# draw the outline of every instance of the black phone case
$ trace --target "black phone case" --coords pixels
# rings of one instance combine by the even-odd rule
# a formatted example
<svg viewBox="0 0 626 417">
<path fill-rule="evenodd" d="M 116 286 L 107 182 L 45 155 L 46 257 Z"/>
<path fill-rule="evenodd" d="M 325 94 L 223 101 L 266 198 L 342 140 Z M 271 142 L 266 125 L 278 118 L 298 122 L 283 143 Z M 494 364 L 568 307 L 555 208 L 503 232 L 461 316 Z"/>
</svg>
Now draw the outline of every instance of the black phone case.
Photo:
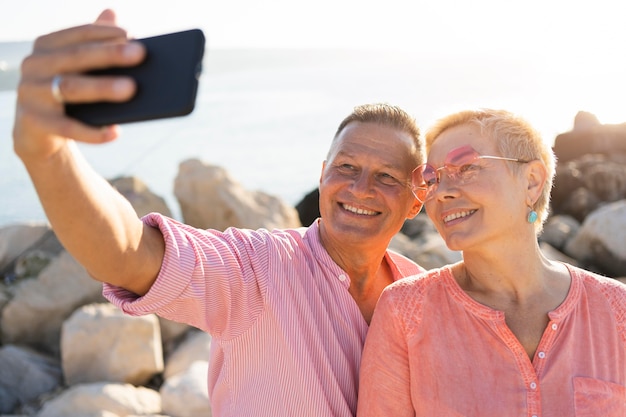
<svg viewBox="0 0 626 417">
<path fill-rule="evenodd" d="M 205 40 L 203 32 L 197 28 L 185 31 L 168 34 L 137 40 L 145 45 L 147 52 L 146 58 L 140 65 L 133 67 L 119 67 L 88 72 L 94 75 L 128 75 L 134 78 L 137 84 L 137 94 L 129 101 L 120 103 L 104 102 L 73 104 L 65 104 L 66 114 L 87 124 L 97 126 L 126 123 L 187 115 L 194 110 L 198 85 L 198 81 L 202 68 L 202 59 L 204 54 Z"/>
</svg>

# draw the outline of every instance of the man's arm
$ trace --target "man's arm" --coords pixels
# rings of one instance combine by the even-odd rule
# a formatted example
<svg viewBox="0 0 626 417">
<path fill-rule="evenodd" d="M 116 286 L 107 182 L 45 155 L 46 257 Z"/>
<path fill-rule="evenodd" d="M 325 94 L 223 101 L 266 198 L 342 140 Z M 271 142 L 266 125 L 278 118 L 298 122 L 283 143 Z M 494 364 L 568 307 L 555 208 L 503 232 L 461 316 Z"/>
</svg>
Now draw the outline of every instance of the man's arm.
<svg viewBox="0 0 626 417">
<path fill-rule="evenodd" d="M 135 65 L 145 57 L 145 50 L 136 43 L 128 42 L 125 31 L 115 25 L 115 17 L 112 11 L 104 11 L 95 24 L 67 29 L 37 38 L 32 54 L 24 60 L 18 91 L 13 134 L 15 151 L 24 164 L 31 178 L 47 216 L 56 234 L 67 250 L 84 266 L 95 279 L 123 287 L 140 295 L 145 294 L 156 279 L 164 253 L 164 242 L 160 231 L 143 224 L 128 201 L 93 170 L 79 152 L 73 140 L 95 144 L 113 141 L 118 135 L 117 126 L 93 128 L 65 116 L 63 105 L 54 98 L 50 87 L 54 75 L 62 75 L 60 87 L 65 102 L 122 101 L 129 99 L 134 94 L 135 86 L 132 80 L 119 77 L 99 78 L 80 75 L 83 71 L 110 66 Z"/>
</svg>

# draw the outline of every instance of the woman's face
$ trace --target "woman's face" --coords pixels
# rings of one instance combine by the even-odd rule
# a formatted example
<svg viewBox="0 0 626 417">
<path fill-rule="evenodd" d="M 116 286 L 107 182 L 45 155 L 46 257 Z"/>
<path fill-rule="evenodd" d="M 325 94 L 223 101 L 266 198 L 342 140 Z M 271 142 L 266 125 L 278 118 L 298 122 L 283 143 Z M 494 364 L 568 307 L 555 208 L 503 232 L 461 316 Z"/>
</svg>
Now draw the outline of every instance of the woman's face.
<svg viewBox="0 0 626 417">
<path fill-rule="evenodd" d="M 522 176 L 515 173 L 507 164 L 520 163 L 498 159 L 502 157 L 515 157 L 511 155 L 499 155 L 493 140 L 481 135 L 479 128 L 472 125 L 462 125 L 445 130 L 434 142 L 428 155 L 428 167 L 423 170 L 423 178 L 430 187 L 425 204 L 426 212 L 451 250 L 477 250 L 492 244 L 501 245 L 506 243 L 507 239 L 516 239 L 522 227 L 528 228 L 525 220 L 528 209 L 525 202 L 526 197 Z"/>
</svg>

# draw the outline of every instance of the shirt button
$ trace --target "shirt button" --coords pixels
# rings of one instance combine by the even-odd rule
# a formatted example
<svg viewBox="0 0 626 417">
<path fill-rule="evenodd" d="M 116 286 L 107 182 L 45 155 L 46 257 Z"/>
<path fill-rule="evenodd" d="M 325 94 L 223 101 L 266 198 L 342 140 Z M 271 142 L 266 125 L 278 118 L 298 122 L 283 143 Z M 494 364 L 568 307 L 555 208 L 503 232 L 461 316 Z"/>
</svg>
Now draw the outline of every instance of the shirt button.
<svg viewBox="0 0 626 417">
<path fill-rule="evenodd" d="M 534 382 L 533 382 L 530 384 L 530 388 L 534 390 L 535 389 L 537 388 L 537 384 Z"/>
<path fill-rule="evenodd" d="M 553 331 L 554 330 L 557 330 L 558 327 L 556 323 L 553 323 L 551 327 Z"/>
<path fill-rule="evenodd" d="M 533 415 L 532 417 L 539 417 L 537 415 Z"/>
<path fill-rule="evenodd" d="M 539 358 L 544 359 L 546 355 L 545 352 L 539 352 L 538 355 Z"/>
<path fill-rule="evenodd" d="M 343 282 L 343 280 L 344 282 L 347 278 L 345 274 L 342 274 L 338 276 L 338 279 Z"/>
</svg>

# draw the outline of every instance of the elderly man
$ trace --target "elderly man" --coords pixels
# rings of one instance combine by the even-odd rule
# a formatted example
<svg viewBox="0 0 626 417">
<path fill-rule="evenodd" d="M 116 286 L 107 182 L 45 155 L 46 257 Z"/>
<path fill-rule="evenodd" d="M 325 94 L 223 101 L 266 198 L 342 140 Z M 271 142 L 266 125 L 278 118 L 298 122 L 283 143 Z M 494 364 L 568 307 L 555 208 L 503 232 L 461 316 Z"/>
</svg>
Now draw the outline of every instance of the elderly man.
<svg viewBox="0 0 626 417">
<path fill-rule="evenodd" d="M 65 116 L 62 103 L 128 100 L 136 88 L 131 79 L 90 77 L 81 73 L 97 67 L 135 65 L 143 59 L 146 51 L 115 24 L 115 13 L 106 9 L 94 24 L 71 28 L 40 37 L 22 67 L 14 131 L 14 148 L 30 175 L 51 224 L 64 245 L 95 279 L 104 282 L 104 295 L 130 315 L 153 313 L 197 327 L 213 335 L 209 375 L 209 391 L 213 416 L 351 416 L 355 414 L 359 363 L 369 322 L 382 289 L 395 280 L 424 271 L 409 260 L 386 249 L 406 219 L 414 217 L 422 207 L 410 189 L 411 171 L 423 161 L 423 150 L 415 120 L 400 108 L 384 104 L 360 105 L 339 125 L 322 168 L 319 187 L 321 217 L 309 227 L 291 230 L 199 230 L 155 213 L 139 219 L 130 204 L 81 158 L 74 141 L 96 144 L 115 140 L 118 134 L 115 126 L 93 128 Z"/>
</svg>

